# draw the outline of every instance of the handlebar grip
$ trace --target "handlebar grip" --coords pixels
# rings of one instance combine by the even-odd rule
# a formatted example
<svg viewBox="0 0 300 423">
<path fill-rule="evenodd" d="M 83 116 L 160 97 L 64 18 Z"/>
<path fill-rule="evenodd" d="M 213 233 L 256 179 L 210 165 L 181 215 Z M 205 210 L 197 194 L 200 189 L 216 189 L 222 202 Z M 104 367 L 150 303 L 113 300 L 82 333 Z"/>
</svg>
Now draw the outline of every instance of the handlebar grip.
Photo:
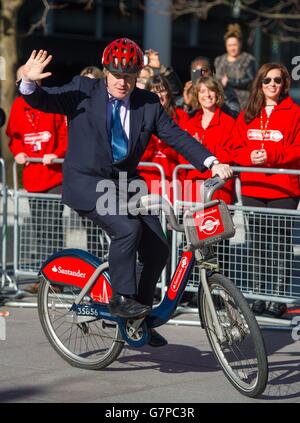
<svg viewBox="0 0 300 423">
<path fill-rule="evenodd" d="M 207 178 L 204 182 L 204 186 L 207 188 L 210 188 L 215 186 L 220 183 L 221 184 L 223 185 L 226 182 L 220 178 L 219 175 L 216 175 L 212 177 L 208 179 Z"/>
</svg>

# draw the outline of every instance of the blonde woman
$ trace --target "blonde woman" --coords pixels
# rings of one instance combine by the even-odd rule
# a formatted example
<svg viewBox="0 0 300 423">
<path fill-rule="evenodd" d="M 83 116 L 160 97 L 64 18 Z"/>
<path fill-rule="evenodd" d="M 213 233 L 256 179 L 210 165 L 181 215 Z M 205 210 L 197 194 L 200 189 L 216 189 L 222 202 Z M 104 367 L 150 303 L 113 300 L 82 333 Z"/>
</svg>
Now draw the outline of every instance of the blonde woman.
<svg viewBox="0 0 300 423">
<path fill-rule="evenodd" d="M 215 59 L 216 76 L 218 80 L 220 80 L 224 88 L 229 87 L 233 88 L 237 96 L 242 110 L 246 105 L 249 95 L 249 88 L 255 76 L 256 68 L 256 63 L 254 58 L 251 54 L 242 51 L 242 34 L 240 26 L 237 24 L 230 24 L 224 36 L 224 40 L 226 49 L 226 53 L 220 56 Z"/>
<path fill-rule="evenodd" d="M 230 150 L 231 136 L 235 121 L 231 116 L 221 110 L 224 100 L 224 92 L 220 83 L 214 77 L 200 77 L 197 81 L 193 88 L 192 99 L 194 107 L 197 110 L 193 118 L 186 122 L 185 129 L 211 152 L 220 162 L 227 163 L 231 163 L 231 154 Z M 211 177 L 211 170 L 201 173 L 196 170 L 190 170 L 186 172 L 185 180 L 185 201 L 200 201 L 199 181 Z M 233 180 L 229 180 L 222 189 L 218 190 L 215 198 L 220 198 L 230 205 L 233 201 L 234 188 Z M 181 163 L 188 163 L 181 155 L 180 159 Z"/>
</svg>

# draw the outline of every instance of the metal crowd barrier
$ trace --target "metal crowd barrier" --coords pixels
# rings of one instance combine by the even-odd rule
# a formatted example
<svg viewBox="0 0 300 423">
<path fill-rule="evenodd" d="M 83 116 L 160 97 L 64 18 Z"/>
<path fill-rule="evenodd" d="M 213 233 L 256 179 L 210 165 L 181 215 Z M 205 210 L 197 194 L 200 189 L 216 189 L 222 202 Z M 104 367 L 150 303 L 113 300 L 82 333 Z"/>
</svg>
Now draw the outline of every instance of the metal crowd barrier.
<svg viewBox="0 0 300 423">
<path fill-rule="evenodd" d="M 258 299 L 266 301 L 273 301 L 291 304 L 300 304 L 300 210 L 292 210 L 250 207 L 246 207 L 238 204 L 229 207 L 236 227 L 236 234 L 232 239 L 219 243 L 215 248 L 216 253 L 220 267 L 224 274 L 230 278 L 247 298 L 251 301 Z M 174 209 L 178 219 L 182 220 L 184 208 L 193 204 L 181 200 L 181 195 L 175 182 L 181 169 L 194 169 L 193 165 L 179 165 L 174 170 L 173 176 L 174 196 Z M 173 235 L 172 250 L 172 272 L 174 272 L 180 254 L 185 242 L 184 234 L 177 233 Z M 233 167 L 234 172 L 245 172 L 289 174 L 300 175 L 300 171 L 296 170 L 237 167 Z M 189 298 L 193 305 L 192 294 L 197 292 L 200 278 L 199 271 L 195 266 L 185 292 L 190 292 Z M 290 326 L 290 322 L 279 319 L 264 317 L 259 317 L 260 324 L 269 323 Z M 192 306 L 184 307 L 178 310 L 187 313 L 194 313 L 198 310 Z M 192 324 L 195 322 L 189 321 L 181 324 Z M 241 198 L 240 192 L 237 192 L 237 197 Z"/>
<path fill-rule="evenodd" d="M 14 185 L 13 189 L 14 209 L 14 275 L 18 283 L 25 282 L 30 279 L 36 279 L 37 275 L 42 263 L 53 253 L 65 248 L 79 248 L 90 252 L 103 260 L 107 260 L 110 240 L 106 233 L 94 225 L 89 219 L 81 217 L 74 211 L 61 203 L 61 194 L 39 193 L 30 193 L 19 189 L 18 180 L 17 163 L 13 164 L 13 177 Z M 166 194 L 166 184 L 164 171 L 161 165 L 141 162 L 139 167 L 154 167 L 159 170 L 162 182 L 162 195 Z M 163 292 L 166 282 L 166 270 L 164 270 L 160 282 L 161 292 Z M 43 159 L 28 158 L 26 162 L 35 163 L 41 163 Z M 161 216 L 162 225 L 165 232 L 167 227 L 165 216 Z M 52 163 L 63 163 L 63 159 L 55 159 Z"/>
<path fill-rule="evenodd" d="M 1 190 L 0 194 L 1 198 L 1 209 L 0 213 L 2 218 L 2 226 L 1 249 L 1 267 L 2 271 L 0 285 L 0 292 L 7 286 L 7 282 L 11 283 L 11 279 L 8 275 L 7 270 L 7 231 L 8 227 L 7 222 L 7 192 L 6 173 L 6 169 L 5 162 L 1 157 L 0 162 L 1 184 Z"/>
<path fill-rule="evenodd" d="M 230 207 L 237 230 L 235 237 L 216 246 L 216 251 L 221 267 L 227 276 L 234 281 L 249 300 L 262 299 L 268 301 L 274 300 L 291 304 L 300 302 L 300 211 L 272 209 L 261 209 L 237 204 Z M 61 204 L 61 195 L 45 193 L 41 194 L 27 192 L 19 189 L 17 167 L 15 162 L 13 168 L 14 185 L 12 196 L 14 203 L 14 274 L 17 281 L 36 277 L 42 262 L 56 251 L 65 248 L 79 248 L 89 251 L 103 260 L 107 259 L 109 239 L 105 233 L 86 218 L 81 218 L 73 210 Z M 180 221 L 183 214 L 183 208 L 191 204 L 181 200 L 176 182 L 179 169 L 193 169 L 193 165 L 180 165 L 175 168 L 173 175 L 174 209 Z M 6 271 L 7 191 L 5 188 L 2 195 L 3 201 L 2 254 L 2 286 Z M 173 233 L 172 241 L 171 274 L 175 270 L 178 258 L 184 243 L 184 235 L 180 233 Z M 300 174 L 298 170 L 251 168 L 233 167 L 236 172 L 254 172 Z M 162 195 L 166 195 L 166 179 L 162 165 L 142 162 L 138 166 L 158 169 L 161 176 Z M 185 292 L 197 293 L 200 278 L 195 267 Z M 162 297 L 166 288 L 166 270 L 164 270 L 160 283 Z M 179 312 L 196 313 L 195 307 L 179 307 Z M 169 323 L 195 325 L 199 322 L 174 320 Z M 167 231 L 166 217 L 162 214 L 161 219 L 164 231 Z M 277 323 L 275 319 L 263 318 L 262 322 Z M 5 181 L 5 164 L 1 161 L 4 183 Z M 29 159 L 28 162 L 41 162 L 41 159 Z M 63 159 L 56 159 L 54 163 L 62 163 Z"/>
<path fill-rule="evenodd" d="M 37 275 L 42 263 L 53 253 L 64 248 L 81 248 L 89 251 L 105 261 L 108 251 L 108 241 L 106 235 L 88 219 L 79 217 L 77 213 L 61 203 L 61 194 L 39 193 L 29 193 L 24 190 L 19 190 L 18 183 L 17 163 L 14 163 L 13 172 L 14 188 L 13 192 L 14 202 L 14 274 L 17 280 L 28 278 L 35 278 Z M 28 159 L 27 162 L 41 163 L 42 159 Z M 63 163 L 63 159 L 55 159 L 53 163 Z"/>
</svg>

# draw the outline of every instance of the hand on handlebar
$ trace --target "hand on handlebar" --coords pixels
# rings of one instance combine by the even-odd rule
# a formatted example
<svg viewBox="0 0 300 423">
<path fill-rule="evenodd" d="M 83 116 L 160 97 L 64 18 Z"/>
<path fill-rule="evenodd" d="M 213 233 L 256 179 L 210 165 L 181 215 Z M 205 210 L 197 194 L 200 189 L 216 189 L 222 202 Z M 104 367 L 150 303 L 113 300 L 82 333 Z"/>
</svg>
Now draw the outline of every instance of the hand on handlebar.
<svg viewBox="0 0 300 423">
<path fill-rule="evenodd" d="M 212 166 L 211 171 L 212 169 L 212 176 L 213 178 L 216 174 L 217 175 L 222 179 L 224 180 L 229 178 L 233 176 L 233 171 L 229 164 L 225 164 L 220 163 Z"/>
</svg>

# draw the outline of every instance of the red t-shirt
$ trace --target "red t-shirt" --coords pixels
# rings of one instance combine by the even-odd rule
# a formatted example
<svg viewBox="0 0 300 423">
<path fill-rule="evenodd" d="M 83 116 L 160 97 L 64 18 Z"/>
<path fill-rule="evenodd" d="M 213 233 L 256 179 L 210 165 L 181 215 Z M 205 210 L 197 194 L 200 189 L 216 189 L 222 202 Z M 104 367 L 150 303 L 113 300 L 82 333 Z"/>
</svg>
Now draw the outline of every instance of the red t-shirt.
<svg viewBox="0 0 300 423">
<path fill-rule="evenodd" d="M 294 103 L 290 96 L 281 101 L 282 102 L 275 106 L 269 118 L 267 128 L 265 128 L 268 119 L 264 108 L 263 110 L 262 121 L 264 131 L 264 135 L 261 130 L 261 123 L 260 114 L 248 124 L 244 121 L 244 112 L 241 112 L 237 120 L 233 138 L 234 160 L 238 165 L 257 167 L 251 163 L 250 153 L 254 150 L 266 149 L 267 155 L 267 162 L 261 167 L 295 169 L 299 169 L 300 147 L 300 107 Z M 241 173 L 241 185 L 242 195 L 246 196 L 270 199 L 274 199 L 292 197 L 298 197 L 300 193 L 299 175 L 294 175 L 255 173 Z"/>
<path fill-rule="evenodd" d="M 203 113 L 201 109 L 196 113 L 194 117 L 190 119 L 186 126 L 186 130 L 209 150 L 220 162 L 229 164 L 232 162 L 231 151 L 231 139 L 232 133 L 235 123 L 234 119 L 219 108 L 217 108 L 207 128 L 205 130 L 202 126 L 202 121 Z M 199 189 L 202 182 L 196 182 L 198 181 L 205 180 L 211 177 L 211 170 L 202 173 L 197 170 L 187 170 L 185 177 L 185 182 L 184 201 L 201 201 Z M 222 199 L 228 204 L 232 204 L 234 191 L 234 180 L 229 180 L 224 186 L 224 187 L 216 192 L 213 199 Z M 180 156 L 180 160 L 181 164 L 188 164 L 187 160 Z"/>
<path fill-rule="evenodd" d="M 45 113 L 35 109 L 28 105 L 22 97 L 18 97 L 13 103 L 11 110 L 6 132 L 10 139 L 9 143 L 9 147 L 14 156 L 22 152 L 33 158 L 41 158 L 46 154 L 55 154 L 59 158 L 64 158 L 67 148 L 67 121 L 64 115 L 49 113 Z M 23 184 L 25 189 L 30 192 L 42 192 L 62 184 L 62 165 L 55 164 L 51 165 L 45 165 L 37 163 L 29 163 L 23 167 Z"/>
</svg>

